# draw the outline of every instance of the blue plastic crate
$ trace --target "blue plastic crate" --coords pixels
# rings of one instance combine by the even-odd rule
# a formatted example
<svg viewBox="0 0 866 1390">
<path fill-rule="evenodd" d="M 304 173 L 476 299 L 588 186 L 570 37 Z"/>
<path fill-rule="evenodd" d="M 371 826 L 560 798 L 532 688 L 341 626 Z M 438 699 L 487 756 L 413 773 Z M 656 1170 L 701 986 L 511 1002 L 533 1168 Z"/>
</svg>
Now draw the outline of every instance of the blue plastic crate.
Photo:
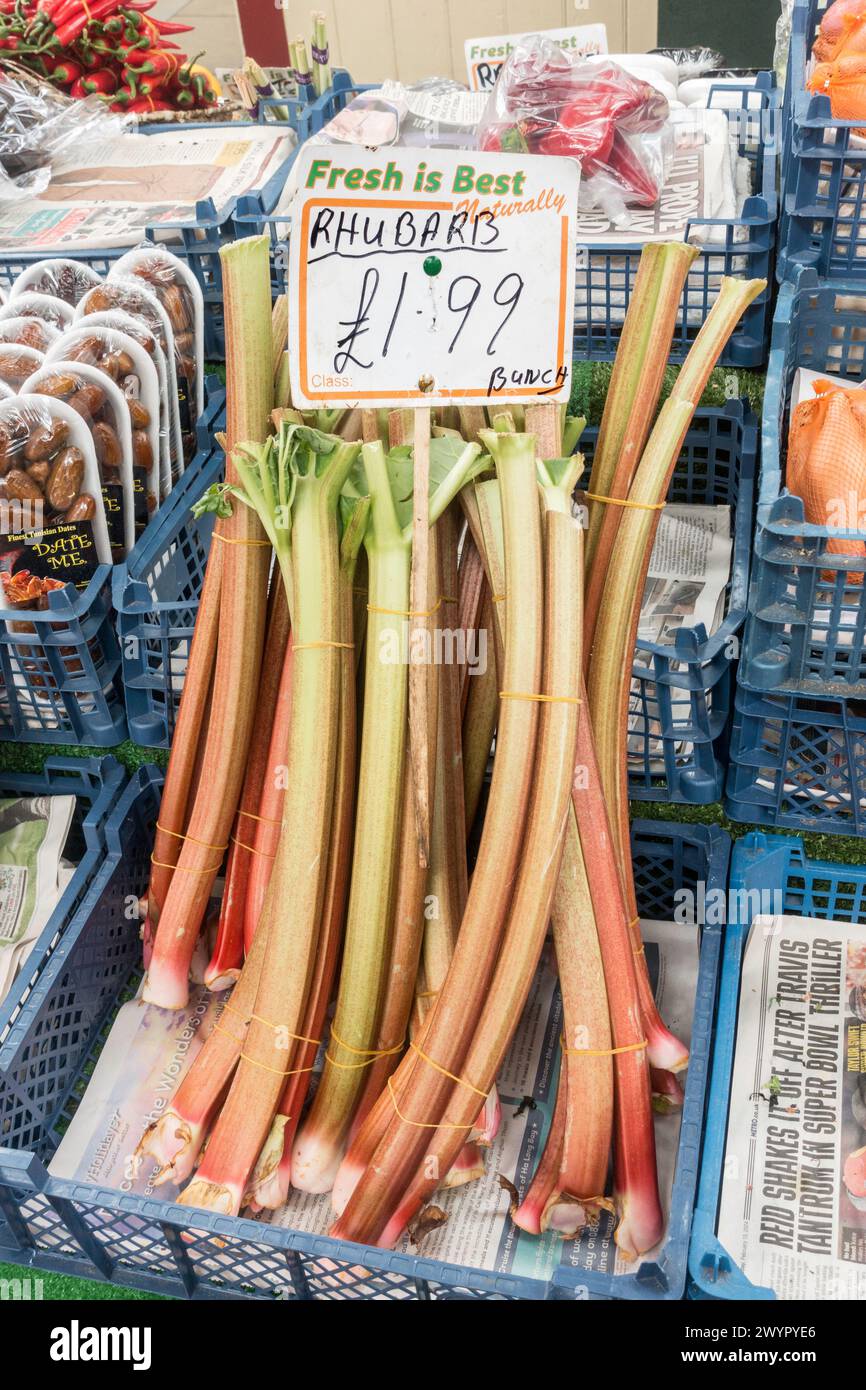
<svg viewBox="0 0 866 1390">
<path fill-rule="evenodd" d="M 23 796 L 73 795 L 78 799 L 63 856 L 76 865 L 74 873 L 6 998 L 0 1005 L 0 1043 L 5 1038 L 27 998 L 32 984 L 40 975 L 51 955 L 61 947 L 66 927 L 78 913 L 88 889 L 103 859 L 105 850 L 105 827 L 108 817 L 115 809 L 126 781 L 126 772 L 113 756 L 91 758 L 53 757 L 46 759 L 42 772 L 30 773 L 0 772 L 0 798 Z"/>
<path fill-rule="evenodd" d="M 225 392 L 211 384 L 207 409 L 199 424 L 199 452 L 154 523 L 141 538 L 125 562 L 114 567 L 112 594 L 122 659 L 122 674 L 130 738 L 144 747 L 169 747 L 182 689 L 215 518 L 211 515 L 194 519 L 190 507 L 212 483 L 223 480 L 224 454 L 213 444 L 213 435 L 225 425 Z"/>
<path fill-rule="evenodd" d="M 47 1167 L 80 1096 L 115 1009 L 136 985 L 140 970 L 139 924 L 125 910 L 147 881 L 152 830 L 158 810 L 160 779 L 154 768 L 144 768 L 132 779 L 106 829 L 108 856 L 63 943 L 39 976 L 0 1053 L 0 1261 L 112 1281 L 116 1284 L 197 1299 L 252 1298 L 261 1300 L 486 1298 L 574 1300 L 589 1297 L 662 1300 L 682 1297 L 697 1173 L 721 941 L 720 928 L 704 929 L 689 1068 L 668 1238 L 657 1262 L 644 1261 L 622 1278 L 560 1269 L 551 1281 L 492 1273 L 297 1232 L 245 1219 L 232 1219 L 49 1176 Z M 727 836 L 711 828 L 640 821 L 631 828 L 639 906 L 643 916 L 672 920 L 677 887 L 725 888 L 730 844 Z"/>
<path fill-rule="evenodd" d="M 209 198 L 197 202 L 194 221 L 163 223 L 146 231 L 146 236 L 151 240 L 163 242 L 170 236 L 169 249 L 186 260 L 202 290 L 204 301 L 204 356 L 207 361 L 222 360 L 225 354 L 222 270 L 219 253 L 224 245 L 235 240 L 237 235 L 234 218 L 239 200 L 234 198 L 220 208 Z M 0 288 L 8 289 L 19 274 L 35 262 L 57 253 L 47 247 L 41 251 L 28 253 L 0 250 Z M 103 248 L 61 252 L 65 257 L 85 263 L 104 278 L 115 261 L 130 249 L 127 245 L 109 249 Z M 295 153 L 293 149 L 256 196 L 263 208 L 271 209 L 279 197 Z M 158 134 L 167 130 L 177 130 L 176 126 L 144 125 L 141 133 Z M 230 122 L 223 127 L 241 130 L 254 123 Z M 220 129 L 220 124 L 210 122 L 205 129 Z"/>
<path fill-rule="evenodd" d="M 758 894 L 764 892 L 781 893 L 785 914 L 827 920 L 866 922 L 866 867 L 811 860 L 805 855 L 800 838 L 752 832 L 735 844 L 731 861 L 729 919 L 725 937 L 703 1152 L 689 1258 L 689 1297 L 697 1299 L 728 1300 L 766 1300 L 776 1297 L 771 1290 L 753 1285 L 716 1238 L 721 1195 L 743 957 Z"/>
<path fill-rule="evenodd" d="M 813 43 L 823 17 L 833 0 L 795 0 L 784 115 L 783 156 L 783 205 L 778 264 L 780 278 L 791 278 L 799 267 L 813 268 L 822 277 L 866 279 L 866 224 L 863 217 L 866 188 L 866 149 L 852 137 L 865 125 L 862 120 L 843 121 L 833 117 L 829 96 L 813 94 L 806 89 L 806 73 Z"/>
<path fill-rule="evenodd" d="M 668 493 L 669 502 L 730 506 L 733 511 L 734 541 L 725 620 L 710 637 L 703 625 L 678 630 L 674 644 L 637 642 L 633 673 L 638 688 L 633 700 L 635 726 L 631 743 L 642 742 L 642 757 L 629 759 L 629 793 L 632 799 L 707 804 L 720 800 L 724 785 L 736 639 L 746 613 L 758 440 L 757 421 L 746 401 L 731 401 L 722 409 L 699 409 L 688 433 Z M 591 463 L 598 430 L 586 430 L 579 445 Z"/>
<path fill-rule="evenodd" d="M 761 73 L 756 86 L 726 87 L 724 94 L 739 93 L 741 106 L 726 111 L 741 156 L 748 157 L 752 170 L 753 194 L 746 202 L 740 219 L 696 219 L 687 226 L 685 237 L 702 250 L 687 278 L 680 318 L 672 341 L 671 362 L 683 362 L 716 296 L 721 274 L 771 280 L 777 216 L 778 133 L 780 100 L 772 74 Z M 644 243 L 592 243 L 577 250 L 574 356 L 581 360 L 613 360 L 616 352 Z M 239 200 L 234 220 L 240 236 L 269 233 L 273 247 L 273 285 L 276 293 L 285 292 L 291 213 L 273 214 L 274 205 L 253 194 Z M 747 368 L 765 363 L 770 329 L 772 292 L 769 286 L 748 309 L 731 337 L 720 360 L 722 365 Z M 349 83 L 309 107 L 299 130 L 301 140 L 322 127 L 356 93 L 370 88 Z M 746 109 L 757 93 L 761 110 Z"/>
<path fill-rule="evenodd" d="M 866 705 L 863 701 L 772 694 L 760 695 L 740 689 L 736 693 L 725 808 L 732 820 L 778 828 L 857 835 L 866 835 Z"/>
<path fill-rule="evenodd" d="M 860 530 L 807 524 L 802 500 L 784 488 L 791 389 L 795 369 L 800 366 L 859 382 L 866 374 L 866 287 L 849 282 L 819 283 L 813 271 L 802 271 L 797 282 L 781 286 L 776 313 L 763 413 L 762 453 L 756 534 L 740 682 L 751 690 L 865 697 L 866 693 L 866 547 L 861 558 L 829 552 L 829 540 L 854 537 L 866 546 L 866 524 Z"/>
</svg>

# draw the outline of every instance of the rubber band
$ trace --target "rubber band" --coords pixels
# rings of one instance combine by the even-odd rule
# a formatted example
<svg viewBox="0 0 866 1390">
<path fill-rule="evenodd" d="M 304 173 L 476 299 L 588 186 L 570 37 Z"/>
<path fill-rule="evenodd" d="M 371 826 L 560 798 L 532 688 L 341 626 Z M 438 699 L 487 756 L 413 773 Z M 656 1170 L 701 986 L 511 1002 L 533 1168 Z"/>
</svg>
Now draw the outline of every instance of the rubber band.
<svg viewBox="0 0 866 1390">
<path fill-rule="evenodd" d="M 213 537 L 227 544 L 243 545 L 257 547 L 267 546 L 269 548 L 273 548 L 270 540 L 235 538 L 228 537 L 219 532 L 213 531 Z"/>
<path fill-rule="evenodd" d="M 92 23 L 93 16 L 87 0 L 81 0 L 81 7 L 84 11 L 87 21 Z"/>
<path fill-rule="evenodd" d="M 156 829 L 169 836 L 194 843 L 217 852 L 224 853 L 227 846 L 219 846 L 202 841 L 191 836 L 181 834 L 173 831 L 163 826 L 157 821 L 156 824 Z"/>
<path fill-rule="evenodd" d="M 335 1032 L 332 1025 L 330 1035 L 332 1040 L 351 1054 L 364 1057 L 368 1060 L 356 1063 L 345 1063 L 339 1062 L 332 1058 L 329 1051 L 326 1052 L 324 1060 L 338 1069 L 347 1070 L 361 1069 L 375 1062 L 378 1058 L 393 1055 L 402 1050 L 404 1041 L 389 1049 L 358 1049 L 344 1042 Z"/>
<path fill-rule="evenodd" d="M 241 1017 L 245 1017 L 250 1021 L 255 1021 L 277 1032 L 286 1032 L 286 1036 L 298 1041 L 318 1047 L 322 1041 L 288 1032 L 283 1025 L 275 1024 L 254 1013 L 247 1015 L 235 1008 L 227 1001 L 223 1007 Z"/>
<path fill-rule="evenodd" d="M 643 944 L 638 948 L 633 948 L 633 955 L 638 956 L 645 954 L 645 948 Z"/>
<path fill-rule="evenodd" d="M 224 1028 L 218 1023 L 213 1023 L 211 1031 L 222 1033 L 229 1037 L 233 1043 L 234 1043 L 240 1048 L 243 1046 L 244 1038 L 235 1038 L 228 1030 Z"/>
<path fill-rule="evenodd" d="M 276 853 L 269 854 L 250 845 L 240 840 L 235 835 L 231 835 L 231 842 L 243 849 L 249 852 L 271 860 L 276 859 Z"/>
<path fill-rule="evenodd" d="M 416 992 L 416 999 L 423 999 L 438 996 L 441 991 L 437 989 L 438 990 L 431 990 L 420 992 Z"/>
<path fill-rule="evenodd" d="M 178 864 L 172 864 L 162 861 L 158 861 L 151 855 L 150 863 L 155 867 L 162 867 L 173 871 L 204 875 L 209 874 L 216 875 L 219 871 L 221 867 L 221 863 L 215 866 L 208 868 L 191 868 Z"/>
<path fill-rule="evenodd" d="M 402 617 L 410 619 L 431 617 L 435 615 L 444 603 L 452 603 L 458 600 L 441 595 L 434 607 L 429 610 L 397 610 L 371 605 L 368 601 L 367 612 Z"/>
<path fill-rule="evenodd" d="M 640 926 L 640 918 L 636 917 L 629 922 L 628 929 L 629 933 L 633 933 L 636 928 L 639 930 Z M 632 947 L 634 956 L 639 956 L 645 954 L 645 947 L 642 941 L 640 946 L 636 948 Z"/>
<path fill-rule="evenodd" d="M 507 597 L 505 594 L 499 595 L 495 594 L 491 596 L 494 603 L 501 603 L 506 601 Z"/>
<path fill-rule="evenodd" d="M 291 1073 L 282 1069 L 274 1068 L 267 1064 L 263 1063 L 241 1051 L 240 1054 L 240 1060 L 245 1061 L 254 1066 L 260 1069 L 281 1077 L 285 1079 Z"/>
<path fill-rule="evenodd" d="M 464 1079 L 452 1073 L 436 1062 L 420 1049 L 415 1042 L 410 1041 L 409 1045 L 421 1059 L 447 1078 L 473 1092 L 486 1101 L 488 1097 L 488 1092 L 479 1089 Z"/>
<path fill-rule="evenodd" d="M 667 505 L 665 501 L 655 504 L 648 504 L 625 499 L 612 498 L 587 492 L 583 495 L 591 501 L 618 506 L 625 508 L 651 511 L 662 510 Z"/>
<path fill-rule="evenodd" d="M 561 1038 L 561 1050 L 568 1055 L 578 1055 L 594 1057 L 604 1057 L 620 1055 L 645 1050 L 648 1046 L 647 1038 L 638 1043 L 609 1049 L 588 1049 L 568 1048 Z"/>
<path fill-rule="evenodd" d="M 583 703 L 581 697 L 563 697 L 552 695 L 504 691 L 499 691 L 499 699 L 511 699 L 547 703 L 563 703 L 579 705 Z"/>
<path fill-rule="evenodd" d="M 239 810 L 237 814 L 254 820 L 260 822 L 278 826 L 282 824 L 281 819 L 265 817 L 243 810 Z"/>
<path fill-rule="evenodd" d="M 432 1122 L 421 1122 L 415 1121 L 406 1116 L 400 1111 L 394 1091 L 392 1078 L 388 1076 L 387 1083 L 389 1092 L 396 1114 L 401 1121 L 413 1127 L 432 1129 L 471 1130 L 474 1126 L 474 1121 L 468 1124 L 461 1125 L 442 1122 L 438 1123 Z"/>
<path fill-rule="evenodd" d="M 315 641 L 317 642 L 300 643 L 292 644 L 292 651 L 311 649 L 338 648 L 341 649 L 354 650 L 355 644 L 350 642 L 328 641 Z"/>
</svg>

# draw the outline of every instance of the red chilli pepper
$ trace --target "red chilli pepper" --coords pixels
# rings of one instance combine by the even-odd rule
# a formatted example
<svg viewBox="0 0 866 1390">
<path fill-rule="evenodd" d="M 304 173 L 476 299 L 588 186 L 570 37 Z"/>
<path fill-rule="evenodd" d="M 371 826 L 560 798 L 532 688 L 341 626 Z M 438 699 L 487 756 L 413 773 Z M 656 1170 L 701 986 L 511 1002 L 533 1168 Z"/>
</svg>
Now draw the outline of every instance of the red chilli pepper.
<svg viewBox="0 0 866 1390">
<path fill-rule="evenodd" d="M 99 94 L 104 95 L 114 95 L 118 88 L 118 79 L 115 73 L 106 68 L 86 75 L 79 81 L 85 95 Z"/>
<path fill-rule="evenodd" d="M 51 74 L 52 80 L 66 86 L 70 85 L 78 81 L 83 75 L 82 65 L 71 60 L 64 60 L 55 66 Z"/>
</svg>

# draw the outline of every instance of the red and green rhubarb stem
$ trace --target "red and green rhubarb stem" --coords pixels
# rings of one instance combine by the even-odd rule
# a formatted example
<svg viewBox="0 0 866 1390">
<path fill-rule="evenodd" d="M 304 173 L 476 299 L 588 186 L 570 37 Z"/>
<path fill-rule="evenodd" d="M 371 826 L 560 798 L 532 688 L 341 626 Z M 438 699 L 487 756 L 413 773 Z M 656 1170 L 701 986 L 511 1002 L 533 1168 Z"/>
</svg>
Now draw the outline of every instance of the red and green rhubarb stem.
<svg viewBox="0 0 866 1390">
<path fill-rule="evenodd" d="M 279 843 L 286 784 L 288 742 L 292 705 L 292 679 L 294 664 L 292 645 L 289 641 L 283 659 L 279 690 L 267 758 L 267 763 L 256 819 L 243 818 L 244 834 L 252 840 L 253 852 L 248 874 L 244 907 L 243 936 L 245 953 L 249 954 L 262 911 Z"/>
<path fill-rule="evenodd" d="M 540 1158 L 529 1187 L 519 1205 L 512 1203 L 512 1219 L 519 1228 L 532 1235 L 541 1235 L 549 1226 L 549 1207 L 557 1198 L 559 1191 L 559 1173 L 562 1159 L 567 1107 L 567 1086 L 565 1074 L 560 1061 L 559 1078 L 553 1115 Z"/>
<path fill-rule="evenodd" d="M 253 725 L 263 643 L 270 553 L 261 523 L 251 510 L 241 507 L 217 527 L 223 554 L 218 638 L 211 707 L 199 788 L 188 822 L 182 847 L 161 913 L 142 996 L 144 1001 L 177 1010 L 188 1002 L 188 973 L 196 941 L 228 842 L 240 794 Z M 272 403 L 270 254 L 267 236 L 234 241 L 221 250 L 227 342 L 227 478 L 233 482 L 232 448 L 244 440 L 262 441 L 267 437 Z"/>
<path fill-rule="evenodd" d="M 294 1139 L 311 1081 L 313 1067 L 331 999 L 344 926 L 352 857 L 356 758 L 355 655 L 352 649 L 341 650 L 340 723 L 338 766 L 322 928 L 301 1033 L 311 1041 L 302 1044 L 293 1065 L 298 1071 L 286 1081 L 278 1112 L 252 1178 L 249 1197 L 252 1208 L 276 1210 L 285 1204 L 291 1185 L 291 1168 Z M 352 616 L 355 555 L 341 566 L 340 611 L 341 641 L 353 642 Z"/>
<path fill-rule="evenodd" d="M 290 631 L 290 621 L 284 586 L 276 581 L 269 602 L 270 616 L 267 628 L 256 707 L 256 719 L 250 746 L 242 792 L 229 853 L 216 942 L 203 980 L 212 991 L 228 988 L 238 978 L 244 957 L 244 923 L 249 882 L 256 855 L 253 843 L 268 766 L 268 755 L 277 708 Z"/>
<path fill-rule="evenodd" d="M 363 446 L 364 465 L 372 497 L 372 536 L 368 541 L 369 591 L 363 721 L 352 878 L 339 991 L 323 1076 L 311 1111 L 297 1139 L 292 1164 L 293 1184 L 302 1191 L 325 1192 L 332 1188 L 352 1120 L 376 1046 L 376 1033 L 389 956 L 394 872 L 394 847 L 398 839 L 408 702 L 407 668 L 402 662 L 383 659 L 388 649 L 402 651 L 402 614 L 408 613 L 411 549 L 397 520 L 383 448 L 376 443 Z"/>
<path fill-rule="evenodd" d="M 581 785 L 575 785 L 572 798 L 584 862 L 591 867 L 589 883 L 604 971 L 614 1047 L 633 1049 L 615 1055 L 614 1162 L 615 1199 L 619 1221 L 615 1239 L 623 1252 L 633 1257 L 656 1246 L 665 1225 L 658 1190 L 648 1053 L 646 1014 L 638 989 L 637 957 L 622 887 L 621 875 L 601 782 L 591 722 L 584 705 L 578 733 L 577 766 L 585 770 Z"/>
<path fill-rule="evenodd" d="M 746 282 L 725 277 L 717 299 L 692 348 L 670 396 L 659 414 L 634 479 L 628 500 L 639 505 L 623 510 L 606 578 L 587 683 L 603 789 L 608 805 L 636 947 L 641 947 L 629 847 L 627 736 L 633 653 L 646 575 L 659 518 L 659 504 L 664 502 L 682 445 L 709 376 L 742 313 L 765 286 L 765 281 Z M 687 1050 L 668 1034 L 658 1015 L 643 957 L 638 956 L 638 981 L 651 1048 L 650 1061 L 659 1069 L 677 1072 L 687 1064 Z M 656 1050 L 654 1030 L 663 1029 L 666 1045 Z"/>
<path fill-rule="evenodd" d="M 477 1113 L 478 1094 L 490 1091 L 525 1006 L 544 941 L 560 870 L 575 764 L 581 664 L 581 602 L 582 545 L 580 531 L 561 513 L 551 512 L 545 517 L 544 692 L 561 698 L 543 704 L 533 770 L 531 802 L 510 913 L 498 961 L 459 1071 L 460 1085 L 449 1081 L 445 1114 L 437 1131 L 422 1131 L 422 1151 L 401 1197 L 393 1190 L 382 1220 L 359 1231 L 353 1216 L 354 1198 L 332 1234 L 392 1246 L 453 1164 Z M 509 579 L 509 613 L 519 605 L 513 572 Z M 412 1119 L 421 1119 L 408 1095 L 400 1109 Z M 508 550 L 508 515 L 506 507 L 506 554 Z"/>
<path fill-rule="evenodd" d="M 508 698 L 502 702 L 496 760 L 483 834 L 466 908 L 448 976 L 437 1000 L 424 1037 L 424 1050 L 439 1066 L 459 1075 L 494 970 L 511 901 L 528 811 L 538 720 L 538 702 Z M 486 433 L 484 441 L 495 460 L 503 497 L 506 557 L 514 600 L 507 605 L 507 634 L 503 689 L 531 695 L 541 692 L 543 575 L 541 526 L 535 472 L 534 437 Z M 403 1122 L 394 1110 L 387 1130 L 341 1216 L 340 1231 L 360 1240 L 376 1239 L 388 1219 L 395 1199 L 410 1183 L 431 1132 Z M 394 1086 L 413 1122 L 438 1123 L 448 1096 L 449 1079 L 410 1051 L 395 1074 Z M 382 1116 L 378 1105 L 367 1120 L 371 1130 Z M 365 1153 L 364 1126 L 357 1139 L 356 1152 Z M 348 1189 L 352 1176 L 344 1173 Z"/>
<path fill-rule="evenodd" d="M 681 242 L 646 246 L 642 254 L 606 401 L 593 467 L 589 491 L 595 495 L 626 499 L 655 417 L 685 283 L 699 250 Z M 599 607 L 612 550 L 623 512 L 622 508 L 593 501 L 591 505 L 586 560 L 585 621 L 585 669 L 589 665 Z"/>
<path fill-rule="evenodd" d="M 212 678 L 218 641 L 222 568 L 225 546 L 218 541 L 211 546 L 191 644 L 183 692 L 172 739 L 172 744 L 154 840 L 144 933 L 144 969 L 149 966 L 160 915 L 180 853 L 187 821 L 187 810 L 200 748 L 205 741 L 208 726 Z"/>
<path fill-rule="evenodd" d="M 292 710 L 287 763 L 289 772 L 279 848 L 254 944 L 266 933 L 267 950 L 244 1048 L 230 1090 L 195 1178 L 179 1199 L 182 1203 L 233 1215 L 239 1212 L 253 1169 L 271 1129 L 289 1070 L 295 1067 L 325 897 L 339 738 L 341 656 L 337 506 L 340 492 L 357 455 L 357 446 L 339 443 L 329 456 L 309 456 L 305 471 L 295 470 L 291 525 L 292 631 L 295 657 Z"/>
</svg>

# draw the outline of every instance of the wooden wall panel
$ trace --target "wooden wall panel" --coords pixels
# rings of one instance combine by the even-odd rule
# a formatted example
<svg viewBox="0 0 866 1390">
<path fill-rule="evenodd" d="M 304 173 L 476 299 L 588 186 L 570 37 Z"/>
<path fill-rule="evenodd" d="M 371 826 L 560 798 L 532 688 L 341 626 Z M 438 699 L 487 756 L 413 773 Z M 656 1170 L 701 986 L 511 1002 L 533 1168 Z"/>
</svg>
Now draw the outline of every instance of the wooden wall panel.
<svg viewBox="0 0 866 1390">
<path fill-rule="evenodd" d="M 359 0 L 325 0 L 320 5 L 328 19 L 333 63 L 348 68 L 358 81 L 375 82 L 392 76 L 408 82 L 434 75 L 451 76 L 465 82 L 464 40 L 469 37 L 595 23 L 606 23 L 610 51 L 644 51 L 656 44 L 658 0 L 582 0 L 578 6 L 574 0 Z M 291 6 L 289 26 L 290 30 L 296 7 Z M 299 23 L 298 32 L 305 31 L 306 23 Z"/>
</svg>

